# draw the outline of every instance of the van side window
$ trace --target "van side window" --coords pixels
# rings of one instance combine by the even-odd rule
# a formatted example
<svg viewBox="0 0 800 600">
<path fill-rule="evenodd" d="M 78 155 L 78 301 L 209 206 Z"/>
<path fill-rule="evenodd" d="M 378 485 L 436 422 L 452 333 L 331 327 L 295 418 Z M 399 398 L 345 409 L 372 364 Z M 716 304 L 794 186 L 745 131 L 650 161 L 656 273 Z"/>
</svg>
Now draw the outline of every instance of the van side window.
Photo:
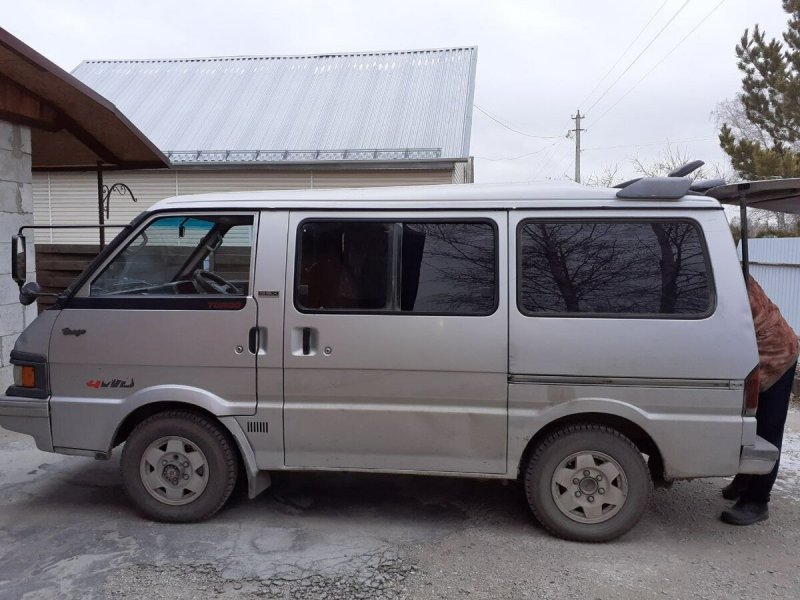
<svg viewBox="0 0 800 600">
<path fill-rule="evenodd" d="M 693 222 L 669 220 L 637 221 L 546 221 L 526 220 L 518 228 L 518 304 L 522 313 L 530 315 L 545 314 L 612 316 L 704 316 L 712 310 L 713 294 L 707 264 L 707 251 L 697 225 Z"/>
<path fill-rule="evenodd" d="M 218 216 L 170 216 L 155 219 L 120 252 L 90 285 L 90 297 L 122 295 L 195 295 L 218 294 L 241 296 L 249 294 L 249 287 L 253 226 L 253 216 L 222 215 Z"/>
<path fill-rule="evenodd" d="M 489 223 L 404 223 L 402 240 L 401 301 L 401 311 L 406 312 L 449 314 L 491 314 L 494 310 L 496 291 L 496 277 L 495 232 Z"/>
<path fill-rule="evenodd" d="M 300 310 L 321 311 L 478 315 L 492 314 L 496 304 L 496 236 L 494 227 L 489 222 L 385 222 L 363 221 L 306 221 L 301 226 L 298 239 L 295 303 Z"/>
<path fill-rule="evenodd" d="M 388 310 L 392 308 L 391 265 L 392 225 L 387 223 L 365 222 L 325 222 L 304 223 L 301 233 L 297 297 L 304 308 L 327 310 Z"/>
</svg>

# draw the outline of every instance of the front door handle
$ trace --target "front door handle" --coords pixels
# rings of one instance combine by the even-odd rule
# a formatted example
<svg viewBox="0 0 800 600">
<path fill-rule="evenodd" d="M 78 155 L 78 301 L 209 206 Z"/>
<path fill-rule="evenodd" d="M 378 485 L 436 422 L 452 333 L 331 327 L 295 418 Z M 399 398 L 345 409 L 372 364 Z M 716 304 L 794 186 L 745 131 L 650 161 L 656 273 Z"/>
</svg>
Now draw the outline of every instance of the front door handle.
<svg viewBox="0 0 800 600">
<path fill-rule="evenodd" d="M 302 354 L 306 356 L 310 354 L 311 344 L 311 328 L 305 326 L 302 330 Z"/>
<path fill-rule="evenodd" d="M 253 327 L 249 330 L 248 339 L 248 348 L 251 354 L 265 355 L 267 351 L 267 331 L 266 327 Z"/>
</svg>

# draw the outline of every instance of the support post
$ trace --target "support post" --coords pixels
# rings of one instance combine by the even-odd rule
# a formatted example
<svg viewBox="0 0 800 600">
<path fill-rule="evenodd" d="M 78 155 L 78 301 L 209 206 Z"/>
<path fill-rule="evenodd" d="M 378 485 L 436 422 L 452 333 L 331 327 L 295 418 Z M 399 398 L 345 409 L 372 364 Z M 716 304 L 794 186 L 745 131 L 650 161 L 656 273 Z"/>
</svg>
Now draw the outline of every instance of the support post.
<svg viewBox="0 0 800 600">
<path fill-rule="evenodd" d="M 585 118 L 586 115 L 582 115 L 578 109 L 575 115 L 571 117 L 575 122 L 575 129 L 571 130 L 575 133 L 575 174 L 574 178 L 577 183 L 581 183 L 581 176 L 580 163 L 581 155 L 580 157 L 581 149 L 581 132 L 586 130 L 581 128 L 581 119 Z"/>
<path fill-rule="evenodd" d="M 746 285 L 749 287 L 749 265 L 748 236 L 747 207 L 745 199 L 740 197 L 739 201 L 740 213 L 740 228 L 741 236 L 740 240 L 741 244 L 742 266 L 743 273 Z"/>
<path fill-rule="evenodd" d="M 97 160 L 97 179 L 98 201 L 98 221 L 100 225 L 104 225 L 104 191 L 102 162 Z M 101 227 L 99 230 L 99 239 L 100 251 L 105 247 L 105 230 Z"/>
</svg>

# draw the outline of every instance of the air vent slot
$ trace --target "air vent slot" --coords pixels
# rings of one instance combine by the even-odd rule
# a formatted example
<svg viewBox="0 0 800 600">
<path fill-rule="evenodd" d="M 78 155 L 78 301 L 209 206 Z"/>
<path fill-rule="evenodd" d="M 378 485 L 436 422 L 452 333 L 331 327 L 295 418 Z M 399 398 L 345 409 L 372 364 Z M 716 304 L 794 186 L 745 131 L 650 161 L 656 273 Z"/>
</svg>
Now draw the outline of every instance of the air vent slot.
<svg viewBox="0 0 800 600">
<path fill-rule="evenodd" d="M 246 431 L 249 433 L 268 433 L 268 421 L 250 421 L 246 423 Z"/>
</svg>

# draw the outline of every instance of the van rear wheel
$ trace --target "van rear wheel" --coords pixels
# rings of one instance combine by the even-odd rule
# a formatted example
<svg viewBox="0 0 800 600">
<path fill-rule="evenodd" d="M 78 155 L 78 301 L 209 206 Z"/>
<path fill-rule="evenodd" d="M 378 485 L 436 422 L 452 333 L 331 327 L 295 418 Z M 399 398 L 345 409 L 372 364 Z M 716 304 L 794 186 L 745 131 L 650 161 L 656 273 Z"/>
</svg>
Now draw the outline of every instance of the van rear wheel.
<svg viewBox="0 0 800 600">
<path fill-rule="evenodd" d="M 131 433 L 123 449 L 121 468 L 124 489 L 139 510 L 146 516 L 157 521 L 174 522 L 189 522 L 207 519 L 217 512 L 228 499 L 234 487 L 239 472 L 233 443 L 226 431 L 212 419 L 190 411 L 170 411 L 151 416 L 140 423 Z"/>
<path fill-rule="evenodd" d="M 529 505 L 534 515 L 548 531 L 557 536 L 569 540 L 589 542 L 602 542 L 614 539 L 629 531 L 642 518 L 652 486 L 650 474 L 640 451 L 627 437 L 609 427 L 593 424 L 582 424 L 564 427 L 550 434 L 537 446 L 524 471 L 524 485 Z"/>
</svg>

